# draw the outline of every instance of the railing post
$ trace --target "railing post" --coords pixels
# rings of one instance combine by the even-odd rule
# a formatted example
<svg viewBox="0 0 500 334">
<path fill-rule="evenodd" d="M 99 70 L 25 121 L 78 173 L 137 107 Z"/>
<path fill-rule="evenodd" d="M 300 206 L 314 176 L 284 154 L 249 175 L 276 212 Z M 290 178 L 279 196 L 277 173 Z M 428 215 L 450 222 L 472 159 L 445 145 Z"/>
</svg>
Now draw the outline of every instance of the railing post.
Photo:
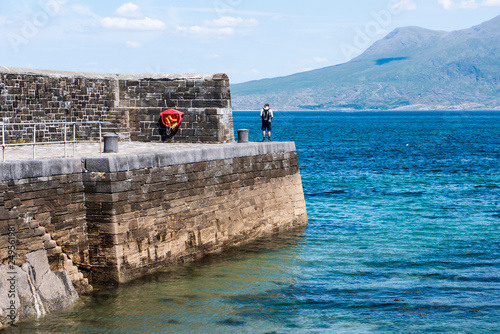
<svg viewBox="0 0 500 334">
<path fill-rule="evenodd" d="M 76 123 L 73 123 L 73 157 L 77 156 L 76 155 Z"/>
<path fill-rule="evenodd" d="M 5 144 L 5 124 L 6 123 L 2 122 L 2 145 L 3 159 L 4 163 L 5 161 L 5 151 L 6 147 Z"/>
<path fill-rule="evenodd" d="M 68 156 L 67 155 L 66 144 L 67 144 L 67 122 L 65 122 L 63 123 L 64 131 L 64 157 Z"/>
<path fill-rule="evenodd" d="M 99 120 L 99 150 L 101 156 L 102 154 L 102 130 L 101 123 Z"/>
<path fill-rule="evenodd" d="M 37 159 L 36 158 L 36 123 L 34 123 L 34 128 L 33 132 L 34 136 L 33 141 L 33 160 Z"/>
</svg>

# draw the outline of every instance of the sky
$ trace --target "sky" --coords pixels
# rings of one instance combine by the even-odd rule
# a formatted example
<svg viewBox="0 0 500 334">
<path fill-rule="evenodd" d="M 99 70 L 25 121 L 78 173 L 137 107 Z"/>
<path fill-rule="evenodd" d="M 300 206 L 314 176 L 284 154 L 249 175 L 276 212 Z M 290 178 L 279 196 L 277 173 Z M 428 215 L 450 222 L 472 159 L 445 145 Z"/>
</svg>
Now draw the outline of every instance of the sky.
<svg viewBox="0 0 500 334">
<path fill-rule="evenodd" d="M 306 1 L 262 0 L 58 0 L 0 0 L 0 66 L 9 67 L 119 74 L 195 73 L 200 74 L 227 73 L 232 83 L 282 76 L 343 63 L 360 54 L 373 43 L 398 27 L 417 26 L 428 29 L 449 31 L 469 28 L 500 15 L 500 0 L 312 0 Z"/>
</svg>

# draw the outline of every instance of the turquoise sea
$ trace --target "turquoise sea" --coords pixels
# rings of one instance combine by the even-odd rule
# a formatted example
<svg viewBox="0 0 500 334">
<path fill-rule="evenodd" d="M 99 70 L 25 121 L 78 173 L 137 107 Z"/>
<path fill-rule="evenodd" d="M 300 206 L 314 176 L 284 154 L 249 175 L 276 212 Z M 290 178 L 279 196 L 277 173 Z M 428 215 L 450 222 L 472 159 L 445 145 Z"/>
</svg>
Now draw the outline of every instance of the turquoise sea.
<svg viewBox="0 0 500 334">
<path fill-rule="evenodd" d="M 84 298 L 72 308 L 9 328 L 5 333 L 500 333 L 500 112 L 286 112 L 276 111 L 273 125 L 273 141 L 296 141 L 310 225 L 306 229 L 273 237 L 189 264 L 167 269 L 120 287 L 101 290 L 91 297 Z M 234 112 L 235 129 L 248 128 L 251 141 L 261 141 L 259 112 Z"/>
</svg>

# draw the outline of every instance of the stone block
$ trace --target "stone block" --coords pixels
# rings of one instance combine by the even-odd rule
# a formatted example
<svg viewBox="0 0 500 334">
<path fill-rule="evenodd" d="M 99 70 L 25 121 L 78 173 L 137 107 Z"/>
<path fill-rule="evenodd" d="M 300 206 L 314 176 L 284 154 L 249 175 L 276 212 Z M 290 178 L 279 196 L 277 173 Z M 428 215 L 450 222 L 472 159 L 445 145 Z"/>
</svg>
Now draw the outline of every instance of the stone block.
<svg viewBox="0 0 500 334">
<path fill-rule="evenodd" d="M 108 173 L 115 169 L 113 164 L 109 157 L 105 158 L 88 158 L 84 159 L 84 165 L 86 172 Z"/>
<path fill-rule="evenodd" d="M 48 240 L 44 242 L 44 245 L 45 249 L 51 249 L 56 247 L 57 245 L 56 241 L 54 240 Z"/>
<path fill-rule="evenodd" d="M 55 247 L 51 249 L 47 250 L 47 255 L 49 256 L 53 256 L 57 254 L 62 254 L 62 247 L 58 246 Z"/>
<path fill-rule="evenodd" d="M 46 229 L 44 227 L 40 226 L 34 229 L 34 235 L 38 236 L 42 236 L 46 234 Z"/>
<path fill-rule="evenodd" d="M 62 158 L 60 159 L 48 159 L 40 160 L 41 164 L 42 176 L 66 175 L 69 174 L 80 174 L 83 172 L 81 160 L 80 159 Z"/>
</svg>

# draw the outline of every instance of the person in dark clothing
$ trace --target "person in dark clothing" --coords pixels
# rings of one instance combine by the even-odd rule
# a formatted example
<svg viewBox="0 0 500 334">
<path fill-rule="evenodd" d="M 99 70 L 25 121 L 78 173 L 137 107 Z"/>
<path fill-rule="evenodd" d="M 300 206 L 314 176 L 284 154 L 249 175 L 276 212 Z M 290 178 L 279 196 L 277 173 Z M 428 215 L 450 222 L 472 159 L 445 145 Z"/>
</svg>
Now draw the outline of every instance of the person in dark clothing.
<svg viewBox="0 0 500 334">
<path fill-rule="evenodd" d="M 263 142 L 265 141 L 266 135 L 266 129 L 268 133 L 268 141 L 271 141 L 271 130 L 272 128 L 271 123 L 273 116 L 273 112 L 270 108 L 269 104 L 265 104 L 264 108 L 261 111 L 260 116 L 262 119 Z"/>
</svg>

